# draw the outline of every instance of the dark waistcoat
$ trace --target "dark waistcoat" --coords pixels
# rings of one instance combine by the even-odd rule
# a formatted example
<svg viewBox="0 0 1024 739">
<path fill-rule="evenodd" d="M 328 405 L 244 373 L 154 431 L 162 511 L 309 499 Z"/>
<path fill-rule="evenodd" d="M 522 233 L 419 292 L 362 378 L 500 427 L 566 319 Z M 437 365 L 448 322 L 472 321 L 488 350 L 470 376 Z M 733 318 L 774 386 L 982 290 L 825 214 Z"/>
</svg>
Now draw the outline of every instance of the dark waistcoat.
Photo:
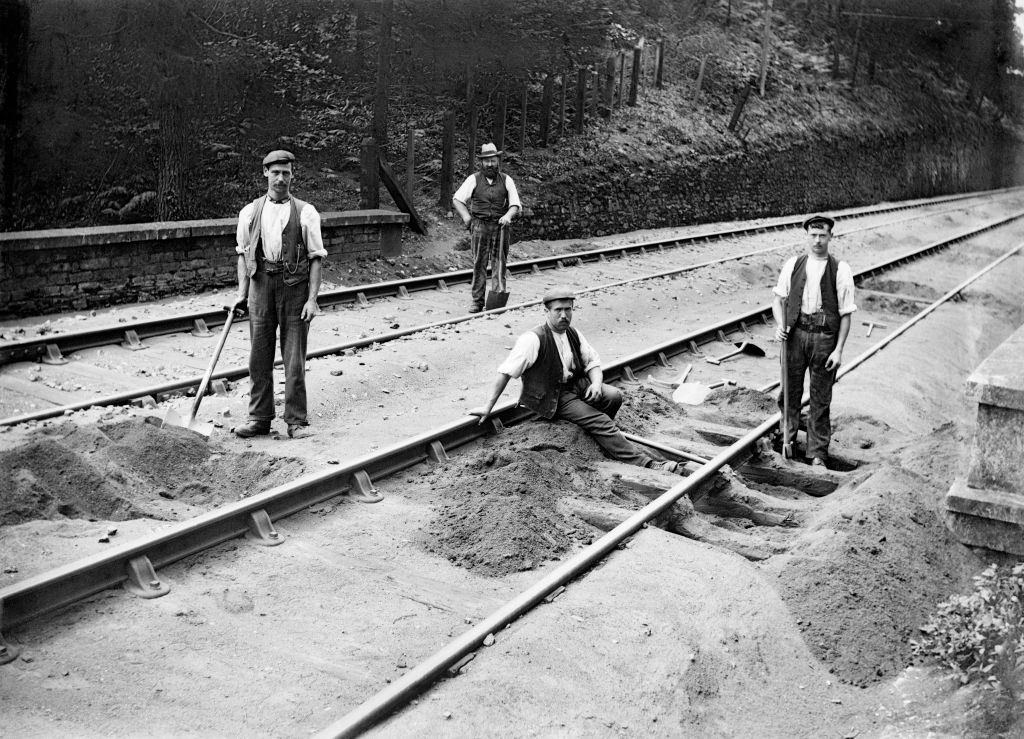
<svg viewBox="0 0 1024 739">
<path fill-rule="evenodd" d="M 282 234 L 282 260 L 284 264 L 283 282 L 289 285 L 295 285 L 307 280 L 309 273 L 308 253 L 302 238 L 300 214 L 306 203 L 292 196 L 290 200 L 291 210 L 289 219 Z M 250 278 L 255 274 L 259 263 L 265 259 L 262 246 L 262 232 L 261 225 L 262 211 L 266 200 L 265 196 L 254 201 L 254 214 L 248 226 L 248 235 L 244 253 L 245 265 Z"/>
<path fill-rule="evenodd" d="M 825 314 L 825 324 L 830 334 L 838 332 L 840 321 L 838 298 L 836 283 L 836 276 L 839 262 L 830 254 L 820 282 L 820 288 L 822 303 L 822 309 Z M 806 264 L 809 257 L 805 254 L 798 257 L 794 265 L 790 283 L 790 290 L 787 305 L 786 324 L 789 329 L 797 323 L 801 310 L 802 298 L 806 282 Z"/>
<path fill-rule="evenodd" d="M 505 174 L 498 172 L 493 184 L 489 184 L 486 177 L 481 173 L 475 173 L 476 182 L 470 198 L 469 209 L 472 216 L 486 221 L 496 221 L 508 211 L 508 191 L 505 184 Z"/>
<path fill-rule="evenodd" d="M 545 323 L 533 329 L 541 341 L 537 359 L 534 364 L 522 373 L 522 389 L 519 404 L 528 408 L 547 420 L 552 419 L 557 411 L 559 393 L 561 388 L 563 367 L 556 343 L 549 326 Z M 570 382 L 583 376 L 584 372 L 579 337 L 575 329 L 569 327 L 566 333 L 573 356 L 574 366 Z"/>
</svg>

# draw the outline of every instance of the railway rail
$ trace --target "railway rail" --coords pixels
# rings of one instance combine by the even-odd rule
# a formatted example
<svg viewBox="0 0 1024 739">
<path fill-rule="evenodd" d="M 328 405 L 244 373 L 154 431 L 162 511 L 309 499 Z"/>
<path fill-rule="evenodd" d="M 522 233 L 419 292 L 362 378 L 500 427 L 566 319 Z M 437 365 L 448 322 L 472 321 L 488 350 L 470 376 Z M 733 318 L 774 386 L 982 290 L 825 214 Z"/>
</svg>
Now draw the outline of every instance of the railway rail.
<svg viewBox="0 0 1024 739">
<path fill-rule="evenodd" d="M 142 348 L 144 339 L 170 334 L 189 332 L 196 336 L 209 337 L 212 329 L 223 325 L 225 318 L 223 309 L 191 312 L 150 320 L 104 326 L 81 331 L 47 335 L 35 338 L 0 343 L 0 366 L 19 361 L 39 361 L 56 365 L 66 362 L 65 355 L 85 349 L 119 344 L 133 350 Z M 699 242 L 786 229 L 800 224 L 802 218 L 783 218 L 761 225 L 708 230 L 685 237 L 649 240 L 630 245 L 602 248 L 575 253 L 512 262 L 508 266 L 510 272 L 518 274 L 646 252 L 650 249 L 665 249 Z M 325 291 L 317 297 L 322 307 L 364 302 L 385 297 L 408 297 L 410 293 L 428 290 L 447 290 L 450 285 L 468 283 L 472 277 L 471 268 Z M 1013 194 L 1022 188 L 1009 189 L 937 197 L 877 206 L 860 207 L 837 212 L 837 217 L 846 218 L 909 210 L 937 204 L 952 203 L 999 194 Z"/>
<path fill-rule="evenodd" d="M 167 592 L 169 585 L 157 574 L 160 568 L 239 536 L 267 545 L 279 544 L 284 538 L 274 529 L 273 522 L 346 491 L 369 503 L 378 499 L 373 482 L 429 459 L 445 460 L 448 451 L 527 418 L 529 413 L 508 401 L 497 408 L 495 417 L 482 427 L 472 418 L 462 418 L 399 442 L 372 454 L 360 456 L 328 471 L 305 476 L 293 482 L 216 509 L 188 521 L 172 524 L 156 534 L 29 578 L 0 590 L 0 627 L 6 630 L 77 602 L 93 594 L 123 584 L 141 597 L 155 597 Z M 692 357 L 705 342 L 727 339 L 730 333 L 747 331 L 749 325 L 769 322 L 770 306 L 764 305 L 655 345 L 625 357 L 605 368 L 607 380 L 633 380 L 641 369 L 669 365 L 672 357 Z M 931 255 L 955 242 L 996 227 L 1010 219 L 999 219 L 984 226 L 909 250 L 857 272 L 858 279 Z M 773 427 L 769 418 L 742 440 L 704 465 L 719 468 Z M 919 320 L 947 300 L 953 299 L 969 284 L 1021 250 L 1020 245 L 944 295 L 915 319 Z M 911 326 L 911 322 L 878 342 L 874 348 L 845 366 L 841 374 L 846 374 Z M 0 661 L 11 661 L 18 651 L 0 638 Z M 686 482 L 672 489 L 680 496 L 690 489 Z M 712 470 L 688 479 L 703 480 Z"/>
<path fill-rule="evenodd" d="M 64 354 L 85 348 L 105 345 L 127 336 L 123 344 L 129 348 L 140 348 L 142 338 L 179 331 L 191 325 L 197 335 L 209 335 L 209 327 L 224 321 L 223 310 L 212 314 L 188 314 L 169 318 L 103 328 L 78 333 L 49 336 L 0 346 L 0 363 L 36 357 L 47 363 L 65 363 Z M 714 230 L 688 237 L 647 241 L 633 245 L 611 247 L 514 263 L 512 267 L 518 271 L 538 272 L 571 264 L 584 264 L 603 261 L 610 257 L 645 253 L 696 242 L 729 237 L 744 233 L 789 228 L 800 220 L 784 219 L 768 225 Z M 148 398 L 156 401 L 173 394 L 187 392 L 200 385 L 202 374 L 83 400 L 61 403 L 34 411 L 0 419 L 0 427 L 57 417 L 84 408 L 139 403 Z M 460 272 L 425 276 L 331 291 L 320 296 L 322 305 L 337 305 L 390 296 L 407 297 L 413 292 L 436 288 L 447 289 L 447 281 L 469 280 L 469 270 Z M 393 341 L 417 333 L 527 306 L 539 302 L 535 300 L 519 303 L 481 314 L 460 316 L 311 349 L 306 358 L 322 357 Z M 644 280 L 658 279 L 783 248 L 788 245 L 780 245 L 672 268 L 600 285 L 588 290 L 599 290 Z M 878 207 L 853 209 L 844 212 L 846 217 L 906 210 L 990 195 L 982 193 L 946 197 Z M 1021 211 L 1007 218 L 988 222 L 977 228 L 962 229 L 944 244 L 980 233 L 1023 216 Z M 249 369 L 243 365 L 219 369 L 212 376 L 214 383 L 246 377 Z M 958 208 L 913 216 L 909 218 L 842 231 L 841 235 L 893 225 L 920 218 L 934 217 Z M 995 192 L 1001 194 L 1015 194 L 1019 188 Z"/>
</svg>

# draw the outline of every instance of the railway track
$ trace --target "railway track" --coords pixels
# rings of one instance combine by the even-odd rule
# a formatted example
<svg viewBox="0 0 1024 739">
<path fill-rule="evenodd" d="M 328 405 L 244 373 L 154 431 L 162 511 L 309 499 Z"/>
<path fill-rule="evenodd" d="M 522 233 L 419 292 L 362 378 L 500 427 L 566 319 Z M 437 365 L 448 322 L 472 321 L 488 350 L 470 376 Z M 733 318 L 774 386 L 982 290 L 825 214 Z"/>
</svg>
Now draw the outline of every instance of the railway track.
<svg viewBox="0 0 1024 739">
<path fill-rule="evenodd" d="M 0 590 L 0 623 L 6 631 L 80 601 L 93 594 L 122 584 L 140 596 L 153 597 L 167 593 L 168 585 L 157 572 L 175 562 L 241 536 L 269 546 L 284 540 L 274 527 L 274 522 L 345 492 L 368 503 L 379 499 L 373 483 L 428 460 L 442 462 L 448 458 L 448 452 L 528 418 L 528 413 L 508 401 L 497 408 L 495 418 L 482 428 L 471 418 L 459 419 L 393 444 L 383 450 L 345 461 L 330 469 L 216 509 L 191 520 L 169 525 L 159 533 L 29 578 Z M 700 359 L 702 346 L 717 341 L 727 341 L 736 333 L 747 335 L 769 322 L 770 306 L 762 305 L 627 355 L 605 368 L 608 381 L 635 382 L 640 372 Z M 716 456 L 702 457 L 680 449 L 674 456 L 681 459 L 706 459 L 690 477 L 616 531 L 620 541 L 725 465 L 731 463 L 771 429 L 778 420 L 773 415 Z M 936 254 L 955 242 L 998 227 L 1008 219 L 999 219 L 980 228 L 971 228 L 950 238 L 909 249 L 856 271 L 858 281 Z M 841 375 L 847 374 L 945 301 L 955 299 L 965 287 L 1021 250 L 1019 245 L 947 292 L 914 319 L 888 335 L 843 368 Z M 563 581 L 584 564 L 580 555 L 556 570 Z M 0 657 L 9 662 L 18 653 L 14 647 L 3 642 Z M 506 618 L 537 599 L 531 594 L 500 618 Z M 598 558 L 616 545 L 602 538 L 594 556 Z M 366 715 L 380 716 L 381 707 Z M 770 391 L 774 382 L 760 389 Z M 475 635 L 460 643 L 474 642 Z"/>
<path fill-rule="evenodd" d="M 0 362 L 22 362 L 0 370 L 0 387 L 12 395 L 33 396 L 42 408 L 1 418 L 0 427 L 61 416 L 83 408 L 159 402 L 171 396 L 193 392 L 201 381 L 203 364 L 201 339 L 185 345 L 164 341 L 152 352 L 141 352 L 136 360 L 128 350 L 146 347 L 143 341 L 191 328 L 194 336 L 210 336 L 209 328 L 223 322 L 223 311 L 184 314 L 172 317 L 51 336 L 0 345 Z M 730 261 L 739 261 L 792 246 L 786 243 L 694 260 L 688 249 L 677 252 L 690 262 L 667 267 L 664 262 L 677 246 L 696 246 L 745 234 L 788 229 L 800 220 L 784 219 L 765 225 L 727 230 L 709 230 L 684 238 L 656 240 L 520 262 L 513 265 L 513 271 L 536 274 L 572 265 L 606 272 L 616 256 L 629 263 L 609 280 L 585 290 L 605 289 L 639 281 L 663 279 Z M 337 309 L 376 304 L 385 297 L 409 298 L 429 290 L 446 291 L 449 283 L 468 280 L 469 271 L 426 276 L 330 291 L 321 296 L 321 303 Z M 318 324 L 308 359 L 353 352 L 422 333 L 488 317 L 539 302 L 535 298 L 481 315 L 464 315 L 380 332 L 365 330 L 356 338 L 324 345 L 322 336 L 331 334 Z M 837 236 L 871 232 L 917 220 L 945 217 L 963 209 L 962 203 L 970 199 L 993 197 L 989 192 L 845 211 L 846 218 L 961 203 L 922 214 L 857 227 L 843 226 Z M 224 393 L 226 382 L 248 376 L 242 351 L 228 351 L 213 379 L 212 391 Z M 152 377 L 151 365 L 195 370 L 195 374 L 180 377 L 180 369 L 162 373 L 179 375 L 158 384 L 148 384 L 137 376 Z M 53 366 L 54 380 L 42 383 L 26 362 L 31 358 Z M 973 228 L 957 230 L 957 238 L 990 229 L 999 219 L 994 219 Z M 452 301 L 424 301 L 438 312 Z M 1013 198 L 1019 190 L 998 191 L 999 197 Z M 119 341 L 125 349 L 109 348 L 110 343 Z M 77 351 L 71 364 L 65 357 Z M 337 336 L 341 329 L 336 324 L 332 330 Z M 109 389 L 121 381 L 121 389 Z M 1020 212 L 1001 222 L 1020 217 Z M 87 350 L 106 347 L 90 354 Z"/>
</svg>

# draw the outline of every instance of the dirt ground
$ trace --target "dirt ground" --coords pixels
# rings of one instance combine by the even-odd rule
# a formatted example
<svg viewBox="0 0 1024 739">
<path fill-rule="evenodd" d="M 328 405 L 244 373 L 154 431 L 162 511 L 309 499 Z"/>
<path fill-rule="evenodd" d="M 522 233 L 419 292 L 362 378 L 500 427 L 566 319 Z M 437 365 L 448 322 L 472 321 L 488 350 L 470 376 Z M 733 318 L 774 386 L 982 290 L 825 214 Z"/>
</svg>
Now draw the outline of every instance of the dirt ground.
<svg viewBox="0 0 1024 739">
<path fill-rule="evenodd" d="M 913 664 L 907 642 L 938 601 L 964 588 L 990 557 L 953 542 L 938 519 L 942 496 L 967 461 L 974 410 L 961 391 L 967 374 L 1024 320 L 1020 296 L 1024 257 L 1018 256 L 965 292 L 966 302 L 946 305 L 838 384 L 834 406 L 834 454 L 855 469 L 836 474 L 840 487 L 824 498 L 747 481 L 748 486 L 798 514 L 796 526 L 766 526 L 701 510 L 690 513 L 721 534 L 722 547 L 647 528 L 558 597 L 505 629 L 453 679 L 445 680 L 374 732 L 386 736 L 961 736 L 1024 735 L 1022 719 L 976 688 L 958 689 L 934 667 Z M 530 422 L 460 451 L 443 465 L 422 465 L 378 484 L 384 501 L 366 506 L 342 496 L 278 523 L 286 544 L 264 549 L 237 540 L 164 569 L 171 594 L 146 602 L 114 590 L 5 635 L 25 649 L 18 661 L 0 668 L 0 728 L 5 736 L 294 736 L 326 727 L 603 532 L 577 512 L 586 504 L 632 509 L 641 505 L 617 484 L 613 464 L 574 425 Z M 241 442 L 221 431 L 208 445 L 185 433 L 157 429 L 134 410 L 96 411 L 3 434 L 0 471 L 4 491 L 0 537 L 4 585 L 215 505 L 318 469 L 395 436 L 458 417 L 482 398 L 498 354 L 537 316 L 521 312 L 467 327 L 440 346 L 423 337 L 332 362 L 344 376 L 313 371 L 318 427 L 309 439 Z M 734 267 L 752 281 L 749 293 L 723 288 L 720 269 L 673 281 L 609 290 L 582 302 L 578 322 L 608 361 L 677 332 L 708 323 L 709 307 L 766 301 L 772 271 L 756 260 Z M 675 407 L 655 385 L 630 388 L 619 422 L 626 430 L 681 445 L 698 422 L 747 426 L 771 410 L 772 400 L 754 389 L 775 378 L 778 354 L 765 326 L 751 329 L 769 356 L 715 368 L 697 359 L 692 378 L 705 383 L 726 375 L 740 383 L 696 407 Z M 941 293 L 995 257 L 1024 230 L 988 234 L 968 247 L 885 275 L 891 290 Z M 858 317 L 873 316 L 895 327 L 910 307 L 864 299 Z M 211 403 L 223 426 L 244 414 L 244 392 Z M 387 394 L 373 393 L 360 372 L 402 376 Z M 883 246 L 865 238 L 843 248 L 866 264 Z M 847 345 L 847 362 L 873 343 L 858 326 Z M 659 310 L 667 301 L 677 314 L 660 323 Z M 669 487 L 680 478 L 655 472 Z M 757 561 L 736 552 L 765 551 Z M 429 374 L 408 368 L 427 361 Z"/>
</svg>

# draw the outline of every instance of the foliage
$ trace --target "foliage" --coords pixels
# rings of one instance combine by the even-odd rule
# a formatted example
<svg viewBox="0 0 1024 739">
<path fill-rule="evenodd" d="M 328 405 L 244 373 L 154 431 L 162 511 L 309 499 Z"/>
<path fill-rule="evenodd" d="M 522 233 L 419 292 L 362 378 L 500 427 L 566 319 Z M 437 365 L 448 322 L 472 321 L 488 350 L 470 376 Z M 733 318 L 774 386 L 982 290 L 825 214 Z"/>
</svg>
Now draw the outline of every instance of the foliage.
<svg viewBox="0 0 1024 739">
<path fill-rule="evenodd" d="M 1014 700 L 1024 700 L 1024 590 L 1024 563 L 1005 570 L 993 564 L 974 578 L 975 589 L 968 595 L 955 595 L 940 604 L 930 621 L 921 628 L 922 638 L 911 642 L 915 655 L 935 658 L 953 670 L 963 684 L 978 680 L 1004 688 Z"/>
</svg>

